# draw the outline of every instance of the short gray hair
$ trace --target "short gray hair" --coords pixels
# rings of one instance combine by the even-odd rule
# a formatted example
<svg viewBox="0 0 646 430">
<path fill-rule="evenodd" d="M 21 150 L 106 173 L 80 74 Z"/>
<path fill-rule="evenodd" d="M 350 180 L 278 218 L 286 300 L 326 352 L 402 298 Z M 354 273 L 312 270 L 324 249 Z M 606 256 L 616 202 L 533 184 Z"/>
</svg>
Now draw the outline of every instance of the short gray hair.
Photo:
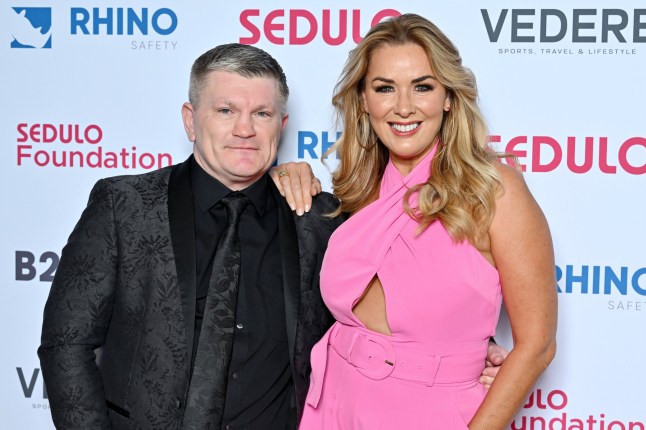
<svg viewBox="0 0 646 430">
<path fill-rule="evenodd" d="M 281 112 L 285 114 L 289 91 L 285 75 L 281 66 L 273 57 L 263 50 L 253 46 L 233 43 L 216 46 L 196 59 L 191 69 L 189 88 L 189 101 L 194 106 L 198 106 L 199 96 L 205 85 L 206 75 L 212 71 L 224 71 L 234 73 L 247 78 L 275 78 L 279 85 Z"/>
</svg>

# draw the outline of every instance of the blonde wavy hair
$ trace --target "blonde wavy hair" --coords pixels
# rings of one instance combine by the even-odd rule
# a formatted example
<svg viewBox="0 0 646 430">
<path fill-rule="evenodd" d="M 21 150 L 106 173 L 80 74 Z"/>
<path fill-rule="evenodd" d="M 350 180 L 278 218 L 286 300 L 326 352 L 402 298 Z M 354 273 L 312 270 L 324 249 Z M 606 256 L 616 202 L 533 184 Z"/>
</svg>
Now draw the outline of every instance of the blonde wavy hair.
<svg viewBox="0 0 646 430">
<path fill-rule="evenodd" d="M 375 133 L 363 108 L 362 94 L 372 52 L 383 46 L 399 46 L 410 43 L 418 45 L 426 51 L 432 69 L 438 82 L 445 87 L 451 103 L 450 110 L 445 113 L 439 133 L 439 145 L 432 162 L 431 174 L 426 182 L 410 189 L 404 199 L 405 210 L 420 223 L 419 233 L 438 219 L 457 243 L 466 240 L 474 243 L 487 231 L 494 214 L 496 196 L 502 186 L 498 173 L 493 164 L 498 156 L 488 145 L 486 125 L 478 107 L 476 82 L 473 73 L 463 65 L 457 48 L 434 24 L 419 15 L 405 14 L 378 24 L 371 29 L 360 44 L 351 51 L 335 89 L 332 101 L 344 130 L 337 142 L 323 157 L 336 149 L 340 162 L 332 177 L 333 192 L 341 201 L 340 207 L 335 213 L 355 213 L 378 197 L 380 183 L 389 158 L 388 151 Z M 418 207 L 412 208 L 408 206 L 409 195 L 419 190 Z"/>
</svg>

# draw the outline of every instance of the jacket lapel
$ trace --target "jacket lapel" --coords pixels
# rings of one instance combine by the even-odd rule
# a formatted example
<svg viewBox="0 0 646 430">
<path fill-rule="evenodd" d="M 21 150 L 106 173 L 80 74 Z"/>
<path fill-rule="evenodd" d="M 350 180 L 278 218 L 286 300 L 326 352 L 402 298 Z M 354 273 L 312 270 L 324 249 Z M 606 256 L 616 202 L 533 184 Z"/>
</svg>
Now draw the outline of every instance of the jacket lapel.
<svg viewBox="0 0 646 430">
<path fill-rule="evenodd" d="M 181 297 L 186 334 L 186 343 L 190 366 L 192 366 L 191 360 L 193 346 L 196 292 L 196 267 L 194 210 L 193 195 L 190 177 L 190 158 L 184 162 L 173 167 L 170 176 L 168 188 L 168 200 L 169 222 L 179 288 L 181 292 Z"/>
<path fill-rule="evenodd" d="M 273 194 L 278 208 L 279 230 L 279 236 L 282 266 L 285 305 L 287 337 L 291 365 L 294 369 L 295 338 L 296 339 L 297 320 L 300 300 L 300 282 L 301 276 L 299 258 L 299 248 L 296 229 L 295 225 L 294 216 L 290 208 L 278 191 L 274 184 L 270 181 Z"/>
</svg>

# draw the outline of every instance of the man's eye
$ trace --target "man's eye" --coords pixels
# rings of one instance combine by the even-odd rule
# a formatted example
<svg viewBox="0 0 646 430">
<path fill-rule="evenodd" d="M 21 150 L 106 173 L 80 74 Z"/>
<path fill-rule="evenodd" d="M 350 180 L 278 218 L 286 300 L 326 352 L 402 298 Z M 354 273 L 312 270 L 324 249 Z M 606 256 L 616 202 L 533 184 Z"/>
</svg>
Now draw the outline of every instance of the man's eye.
<svg viewBox="0 0 646 430">
<path fill-rule="evenodd" d="M 267 118 L 271 117 L 271 114 L 269 112 L 263 111 L 261 111 L 257 113 L 258 116 L 262 118 Z"/>
<path fill-rule="evenodd" d="M 227 108 L 221 108 L 217 110 L 219 112 L 217 113 L 226 114 L 230 114 L 232 112 L 231 109 Z"/>
</svg>

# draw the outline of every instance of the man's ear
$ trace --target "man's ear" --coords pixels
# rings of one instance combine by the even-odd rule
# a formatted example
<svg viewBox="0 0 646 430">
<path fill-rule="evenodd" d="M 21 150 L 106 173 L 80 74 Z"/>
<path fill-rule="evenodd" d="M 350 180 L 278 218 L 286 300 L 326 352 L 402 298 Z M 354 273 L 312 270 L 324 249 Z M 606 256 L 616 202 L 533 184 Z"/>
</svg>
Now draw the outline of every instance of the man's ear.
<svg viewBox="0 0 646 430">
<path fill-rule="evenodd" d="M 185 102 L 182 106 L 182 117 L 185 130 L 189 141 L 194 142 L 196 139 L 194 129 L 194 109 L 191 103 Z"/>
<path fill-rule="evenodd" d="M 284 114 L 281 121 L 282 121 L 281 126 L 281 133 L 283 132 L 285 127 L 286 127 L 288 120 L 289 116 L 288 114 Z"/>
</svg>

